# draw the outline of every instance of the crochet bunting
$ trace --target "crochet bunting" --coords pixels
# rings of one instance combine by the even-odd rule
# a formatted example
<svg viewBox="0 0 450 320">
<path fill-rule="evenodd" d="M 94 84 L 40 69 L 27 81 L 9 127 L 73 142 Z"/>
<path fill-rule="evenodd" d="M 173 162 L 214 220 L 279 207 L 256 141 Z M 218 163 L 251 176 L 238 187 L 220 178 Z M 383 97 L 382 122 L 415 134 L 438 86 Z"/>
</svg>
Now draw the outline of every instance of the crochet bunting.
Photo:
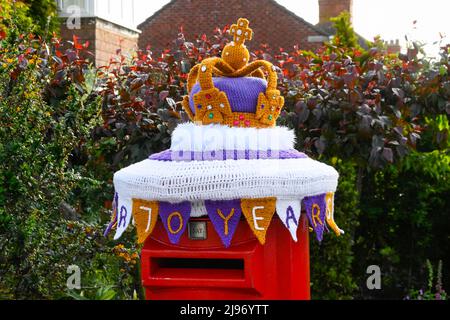
<svg viewBox="0 0 450 320">
<path fill-rule="evenodd" d="M 160 202 L 159 211 L 160 216 L 162 219 L 163 224 L 168 234 L 169 239 L 172 244 L 177 244 L 185 230 L 190 216 L 191 208 L 191 204 L 187 201 L 178 203 Z"/>
<path fill-rule="evenodd" d="M 241 214 L 240 200 L 218 201 L 214 201 L 206 200 L 205 205 L 208 215 L 216 231 L 220 237 L 225 247 L 229 247 L 231 243 L 232 238 L 240 220 Z"/>
<path fill-rule="evenodd" d="M 138 199 L 133 199 L 133 211 L 132 211 L 136 226 L 138 238 L 137 243 L 143 243 L 147 237 L 151 234 L 156 224 L 158 216 L 159 206 L 158 201 L 149 201 Z"/>
<path fill-rule="evenodd" d="M 321 242 L 323 238 L 323 234 L 324 230 L 326 207 L 325 198 L 325 194 L 315 196 L 307 197 L 303 199 L 306 211 L 310 226 L 315 231 L 317 240 Z"/>
<path fill-rule="evenodd" d="M 297 242 L 297 230 L 300 219 L 301 209 L 301 200 L 284 200 L 278 199 L 276 203 L 276 211 L 282 222 L 289 231 L 294 241 Z"/>
<path fill-rule="evenodd" d="M 341 234 L 345 234 L 343 230 L 339 228 L 334 220 L 334 193 L 332 192 L 328 192 L 325 197 L 326 201 L 326 221 L 330 228 L 335 232 L 336 236 L 340 236 Z"/>
<path fill-rule="evenodd" d="M 265 237 L 273 216 L 275 212 L 276 201 L 276 197 L 267 197 L 269 198 L 249 199 L 241 199 L 241 205 L 242 211 L 247 220 L 250 227 L 261 244 L 265 244 Z"/>
<path fill-rule="evenodd" d="M 117 222 L 118 202 L 118 194 L 119 193 L 115 192 L 114 198 L 112 202 L 112 213 L 111 217 L 110 222 L 104 232 L 103 236 L 106 237 L 114 227 L 116 227 Z"/>
<path fill-rule="evenodd" d="M 266 234 L 274 214 L 276 212 L 284 225 L 290 233 L 293 240 L 297 242 L 297 231 L 301 213 L 301 201 L 294 199 L 277 199 L 273 197 L 266 198 L 225 200 L 214 201 L 210 200 L 204 200 L 204 209 L 225 247 L 229 247 L 243 213 L 251 229 L 261 244 L 265 244 Z M 113 202 L 113 212 L 110 223 L 105 231 L 105 236 L 116 226 L 115 241 L 123 234 L 133 216 L 137 229 L 138 243 L 143 243 L 152 232 L 156 224 L 159 215 L 168 234 L 169 241 L 174 244 L 178 243 L 187 226 L 192 211 L 190 202 L 171 203 L 138 199 L 120 199 L 116 193 Z M 327 226 L 328 224 L 337 236 L 345 233 L 334 222 L 334 192 L 304 198 L 303 203 L 306 211 L 310 226 L 315 231 L 317 240 L 322 241 L 324 231 L 328 231 Z"/>
<path fill-rule="evenodd" d="M 116 232 L 114 237 L 114 241 L 115 240 L 119 239 L 128 226 L 130 222 L 132 214 L 132 200 L 129 198 L 124 199 L 119 197 L 117 203 L 118 203 L 117 208 L 117 225 Z"/>
</svg>

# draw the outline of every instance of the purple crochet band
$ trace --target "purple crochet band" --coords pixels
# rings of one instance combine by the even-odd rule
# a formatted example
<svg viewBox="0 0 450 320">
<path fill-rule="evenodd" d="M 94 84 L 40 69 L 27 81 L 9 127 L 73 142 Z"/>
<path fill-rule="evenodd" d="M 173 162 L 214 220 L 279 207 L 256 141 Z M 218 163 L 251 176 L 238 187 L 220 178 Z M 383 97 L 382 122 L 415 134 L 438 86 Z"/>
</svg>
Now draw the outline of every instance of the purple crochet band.
<svg viewBox="0 0 450 320">
<path fill-rule="evenodd" d="M 233 112 L 255 113 L 259 94 L 266 91 L 267 84 L 266 80 L 254 77 L 240 77 L 236 78 L 220 77 L 214 77 L 213 80 L 214 86 L 221 91 L 225 92 Z M 192 96 L 200 91 L 200 87 L 197 82 L 193 87 L 191 92 L 189 101 L 191 110 L 195 115 L 196 111 Z M 201 108 L 205 108 L 207 106 L 200 106 Z"/>
<path fill-rule="evenodd" d="M 266 151 L 246 150 L 230 150 L 208 151 L 204 152 L 198 151 L 178 151 L 166 150 L 159 153 L 153 154 L 149 157 L 150 160 L 167 161 L 199 161 L 220 160 L 263 159 L 283 159 L 308 158 L 305 154 L 294 149 L 289 150 L 270 150 Z"/>
</svg>

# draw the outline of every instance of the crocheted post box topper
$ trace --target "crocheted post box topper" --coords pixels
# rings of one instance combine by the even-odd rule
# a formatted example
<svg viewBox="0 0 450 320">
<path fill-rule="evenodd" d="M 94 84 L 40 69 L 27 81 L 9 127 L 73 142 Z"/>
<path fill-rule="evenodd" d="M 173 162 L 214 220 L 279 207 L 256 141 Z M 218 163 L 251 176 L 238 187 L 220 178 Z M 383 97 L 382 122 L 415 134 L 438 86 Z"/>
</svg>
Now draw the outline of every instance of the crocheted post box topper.
<svg viewBox="0 0 450 320">
<path fill-rule="evenodd" d="M 229 31 L 234 39 L 224 47 L 221 57 L 205 58 L 201 63 L 193 67 L 188 76 L 188 95 L 183 98 L 183 107 L 192 121 L 204 124 L 224 124 L 235 127 L 250 127 L 265 128 L 274 126 L 284 104 L 284 99 L 277 88 L 277 76 L 276 69 L 269 61 L 259 60 L 249 63 L 249 52 L 244 44 L 246 40 L 252 40 L 252 31 L 249 27 L 249 21 L 241 17 L 237 23 L 232 25 Z M 267 78 L 263 71 L 267 72 Z"/>
<path fill-rule="evenodd" d="M 137 230 L 139 244 L 151 234 L 158 218 L 162 220 L 170 242 L 177 243 L 185 231 L 190 217 L 208 216 L 225 247 L 230 246 L 238 223 L 243 214 L 259 242 L 265 244 L 267 231 L 275 211 L 295 242 L 302 206 L 306 212 L 310 227 L 316 232 L 317 238 L 321 242 L 324 231 L 328 231 L 327 224 L 339 237 L 343 232 L 334 221 L 334 193 L 337 186 L 338 174 L 334 168 L 314 160 L 294 149 L 295 141 L 294 131 L 274 125 L 284 104 L 284 100 L 277 88 L 277 69 L 269 62 L 262 60 L 249 62 L 250 55 L 244 44 L 246 40 L 251 40 L 253 33 L 246 19 L 241 18 L 229 28 L 234 40 L 225 46 L 220 57 L 207 58 L 191 69 L 187 81 L 188 94 L 183 98 L 182 104 L 193 123 L 180 123 L 172 133 L 170 149 L 149 156 L 149 158 L 122 169 L 114 174 L 115 191 L 112 220 L 105 233 L 115 228 L 115 240 L 120 237 L 133 217 Z"/>
</svg>

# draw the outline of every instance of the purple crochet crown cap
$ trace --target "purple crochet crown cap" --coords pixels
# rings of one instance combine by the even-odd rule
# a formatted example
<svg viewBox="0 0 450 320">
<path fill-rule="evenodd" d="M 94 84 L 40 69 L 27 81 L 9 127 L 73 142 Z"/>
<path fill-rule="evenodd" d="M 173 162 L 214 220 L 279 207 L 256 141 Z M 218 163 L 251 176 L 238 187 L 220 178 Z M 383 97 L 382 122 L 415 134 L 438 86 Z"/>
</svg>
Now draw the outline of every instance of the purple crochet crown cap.
<svg viewBox="0 0 450 320">
<path fill-rule="evenodd" d="M 213 77 L 214 86 L 220 90 L 226 93 L 229 102 L 232 110 L 232 112 L 255 113 L 259 94 L 265 92 L 267 87 L 267 81 L 263 79 L 254 77 L 240 77 L 236 78 L 222 77 Z M 196 83 L 191 90 L 189 97 L 189 105 L 194 115 L 196 111 L 193 102 L 193 96 L 200 91 L 200 87 L 198 83 Z"/>
</svg>

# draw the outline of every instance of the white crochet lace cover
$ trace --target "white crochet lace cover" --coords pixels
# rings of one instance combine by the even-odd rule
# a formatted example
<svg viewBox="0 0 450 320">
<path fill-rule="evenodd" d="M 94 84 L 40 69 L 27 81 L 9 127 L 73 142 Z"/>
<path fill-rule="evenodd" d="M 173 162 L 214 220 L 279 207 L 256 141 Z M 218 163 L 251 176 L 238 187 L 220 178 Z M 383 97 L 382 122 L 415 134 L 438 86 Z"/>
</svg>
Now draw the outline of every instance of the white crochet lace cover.
<svg viewBox="0 0 450 320">
<path fill-rule="evenodd" d="M 213 200 L 227 200 L 243 198 L 275 197 L 288 198 L 299 198 L 336 191 L 338 174 L 333 167 L 308 158 L 301 159 L 275 159 L 207 161 L 176 162 L 151 160 L 147 159 L 116 172 L 114 176 L 114 186 L 120 197 L 127 197 L 174 202 L 184 201 Z"/>
<path fill-rule="evenodd" d="M 291 159 L 254 159 L 194 161 L 167 161 L 147 159 L 122 169 L 114 174 L 114 186 L 120 201 L 130 202 L 132 198 L 173 202 L 190 201 L 192 205 L 192 216 L 202 216 L 207 214 L 203 200 L 228 200 L 246 198 L 276 197 L 280 199 L 301 199 L 307 196 L 317 195 L 335 191 L 337 186 L 338 174 L 335 168 L 309 158 L 293 158 Z M 292 149 L 294 144 L 294 134 L 289 130 L 281 127 L 262 129 L 254 129 L 230 128 L 223 126 L 206 126 L 203 130 L 212 128 L 232 137 L 232 145 L 225 139 L 215 139 L 211 145 L 211 134 L 202 134 L 199 143 L 197 134 L 191 133 L 199 128 L 193 124 L 182 124 L 174 131 L 171 150 L 187 150 L 201 151 L 218 149 L 251 150 L 275 150 Z M 242 145 L 237 144 L 242 129 L 252 133 L 257 139 L 250 144 L 246 143 Z M 274 147 L 262 137 L 272 136 L 271 142 L 277 140 Z M 194 140 L 185 138 L 195 136 Z M 191 142 L 195 140 L 197 147 Z"/>
</svg>

